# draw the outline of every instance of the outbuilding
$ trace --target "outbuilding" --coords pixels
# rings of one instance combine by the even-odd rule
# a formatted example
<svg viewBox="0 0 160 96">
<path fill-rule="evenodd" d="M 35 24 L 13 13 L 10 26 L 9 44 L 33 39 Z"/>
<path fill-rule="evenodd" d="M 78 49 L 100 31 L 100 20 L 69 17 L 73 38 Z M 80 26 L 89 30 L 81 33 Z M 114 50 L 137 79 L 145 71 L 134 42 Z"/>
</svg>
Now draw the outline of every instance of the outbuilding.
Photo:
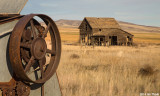
<svg viewBox="0 0 160 96">
<path fill-rule="evenodd" d="M 80 31 L 80 41 L 82 45 L 97 45 L 101 46 L 104 45 L 105 47 L 106 43 L 108 45 L 132 45 L 133 41 L 133 35 L 121 29 L 121 28 L 117 22 L 114 18 L 103 18 L 89 17 L 85 17 L 83 21 L 82 22 L 79 27 Z"/>
</svg>

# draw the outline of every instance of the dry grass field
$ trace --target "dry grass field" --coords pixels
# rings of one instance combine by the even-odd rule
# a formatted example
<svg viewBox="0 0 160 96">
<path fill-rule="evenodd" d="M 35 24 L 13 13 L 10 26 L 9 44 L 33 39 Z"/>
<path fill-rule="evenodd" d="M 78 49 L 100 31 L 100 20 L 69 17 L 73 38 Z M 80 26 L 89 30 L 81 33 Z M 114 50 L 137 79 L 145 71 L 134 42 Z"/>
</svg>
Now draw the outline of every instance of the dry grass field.
<svg viewBox="0 0 160 96">
<path fill-rule="evenodd" d="M 134 36 L 134 40 L 135 46 L 130 47 L 124 46 L 118 46 L 102 47 L 104 46 L 99 47 L 95 47 L 87 46 L 89 47 L 82 46 L 70 45 L 78 42 L 79 38 L 79 30 L 74 27 L 59 27 L 61 35 L 62 42 L 62 52 L 61 61 L 57 71 L 60 83 L 63 96 L 140 96 L 140 93 L 160 93 L 160 33 L 154 32 L 153 33 L 149 32 L 139 32 L 137 31 L 131 32 Z M 65 45 L 68 44 L 69 42 L 69 45 Z"/>
<path fill-rule="evenodd" d="M 79 36 L 79 29 L 75 28 L 71 28 L 59 27 L 60 35 L 61 33 L 61 38 L 62 42 L 71 42 L 69 43 L 74 42 L 78 42 Z"/>
<path fill-rule="evenodd" d="M 134 42 L 137 43 L 149 43 L 156 44 L 160 44 L 160 33 L 132 33 L 134 36 Z"/>
<path fill-rule="evenodd" d="M 148 32 L 141 32 L 136 31 L 132 32 L 129 32 L 134 35 L 134 42 L 137 43 L 145 43 L 156 44 L 160 44 L 160 33 L 152 32 L 154 33 Z M 66 42 L 73 43 L 78 42 L 79 38 L 79 29 L 78 29 L 74 27 L 59 27 L 59 28 L 61 35 L 62 42 Z"/>
<path fill-rule="evenodd" d="M 79 46 L 77 45 L 79 38 L 79 31 L 76 27 L 66 25 L 64 26 L 59 26 L 62 42 L 62 51 L 61 60 L 57 72 L 61 89 L 63 96 L 140 96 L 140 93 L 154 93 L 159 95 L 142 95 L 145 96 L 160 96 L 160 37 L 160 33 L 156 32 L 147 32 L 144 30 L 149 30 L 145 27 L 136 27 L 143 29 L 143 32 L 139 32 L 136 30 L 130 31 L 134 36 L 134 46 L 114 46 L 106 47 L 102 46 L 98 47 L 98 46 L 94 47 L 90 46 Z M 125 26 L 126 23 L 122 26 L 128 30 L 131 28 Z M 151 31 L 158 28 L 153 29 L 149 28 Z M 45 39 L 50 41 L 50 38 Z M 134 27 L 131 24 L 130 27 Z M 50 46 L 48 42 L 48 46 Z M 0 95 L 1 96 L 1 90 Z"/>
<path fill-rule="evenodd" d="M 62 54 L 61 61 L 59 67 L 57 71 L 60 83 L 63 96 L 139 96 L 140 93 L 160 93 L 160 46 L 156 45 L 137 46 L 133 47 L 120 46 L 102 47 L 94 47 L 96 48 L 88 47 L 84 47 L 68 45 L 63 45 L 62 48 Z"/>
</svg>

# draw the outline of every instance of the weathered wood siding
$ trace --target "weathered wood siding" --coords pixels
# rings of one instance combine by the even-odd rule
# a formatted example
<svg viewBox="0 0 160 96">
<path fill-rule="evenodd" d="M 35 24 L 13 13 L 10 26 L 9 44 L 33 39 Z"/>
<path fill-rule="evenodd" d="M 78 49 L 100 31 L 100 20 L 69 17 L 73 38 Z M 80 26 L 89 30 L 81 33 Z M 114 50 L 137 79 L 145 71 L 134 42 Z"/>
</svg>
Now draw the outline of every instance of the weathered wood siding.
<svg viewBox="0 0 160 96">
<path fill-rule="evenodd" d="M 130 35 L 122 31 L 115 31 L 117 32 L 112 32 L 108 33 L 107 38 L 108 36 L 107 40 L 108 38 L 109 40 L 109 36 L 117 36 L 117 42 L 119 43 L 123 43 L 127 42 L 127 36 L 131 36 Z"/>
<path fill-rule="evenodd" d="M 96 28 L 92 29 L 93 34 L 99 32 L 103 32 L 101 33 L 106 32 L 107 32 L 108 29 L 102 28 Z"/>
<path fill-rule="evenodd" d="M 112 42 L 116 42 L 117 45 L 131 45 L 133 41 L 133 35 L 119 28 L 103 28 L 95 27 L 97 28 L 92 28 L 90 25 L 91 21 L 90 23 L 85 19 L 84 19 L 81 24 L 79 28 L 80 30 L 80 42 L 86 45 L 90 45 L 94 43 L 92 42 L 99 42 L 104 43 L 105 46 L 108 41 L 112 46 L 111 42 L 114 43 Z M 116 36 L 116 38 L 116 40 L 112 39 L 115 38 L 115 37 L 112 36 Z M 99 40 L 102 38 L 103 36 L 103 40 Z M 99 39 L 98 41 L 96 40 Z M 94 38 L 91 38 L 92 37 Z"/>
<path fill-rule="evenodd" d="M 93 33 L 92 32 L 92 30 L 88 23 L 84 20 L 83 21 L 81 25 L 80 31 L 80 35 L 85 35 Z"/>
</svg>

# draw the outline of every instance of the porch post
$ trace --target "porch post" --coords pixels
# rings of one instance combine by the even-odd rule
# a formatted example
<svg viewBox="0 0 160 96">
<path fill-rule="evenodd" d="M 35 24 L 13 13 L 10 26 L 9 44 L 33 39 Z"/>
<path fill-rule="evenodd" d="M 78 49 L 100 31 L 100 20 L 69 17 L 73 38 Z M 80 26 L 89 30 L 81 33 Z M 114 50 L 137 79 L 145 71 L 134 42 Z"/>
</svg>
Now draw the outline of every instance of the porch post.
<svg viewBox="0 0 160 96">
<path fill-rule="evenodd" d="M 106 46 L 106 37 L 104 35 L 104 46 Z"/>
</svg>

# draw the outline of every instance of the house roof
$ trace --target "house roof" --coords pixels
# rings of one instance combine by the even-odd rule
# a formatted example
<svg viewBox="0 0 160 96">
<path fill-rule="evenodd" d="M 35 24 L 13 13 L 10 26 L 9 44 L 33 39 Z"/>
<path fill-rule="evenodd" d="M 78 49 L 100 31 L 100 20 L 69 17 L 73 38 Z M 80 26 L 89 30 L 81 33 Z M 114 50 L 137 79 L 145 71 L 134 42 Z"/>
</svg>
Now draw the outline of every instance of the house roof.
<svg viewBox="0 0 160 96">
<path fill-rule="evenodd" d="M 89 22 L 87 23 L 89 24 L 91 28 L 116 28 L 120 29 L 120 27 L 116 20 L 113 18 L 102 18 L 90 17 L 86 17 L 83 19 L 87 21 L 85 22 Z M 80 24 L 80 26 L 81 26 L 81 25 Z M 79 28 L 80 28 L 80 27 L 79 26 Z"/>
<path fill-rule="evenodd" d="M 92 35 L 95 36 L 105 36 L 110 34 L 111 33 L 118 32 L 125 33 L 132 36 L 135 36 L 121 29 L 109 28 L 111 29 L 105 30 L 105 32 L 97 32 Z"/>
</svg>

